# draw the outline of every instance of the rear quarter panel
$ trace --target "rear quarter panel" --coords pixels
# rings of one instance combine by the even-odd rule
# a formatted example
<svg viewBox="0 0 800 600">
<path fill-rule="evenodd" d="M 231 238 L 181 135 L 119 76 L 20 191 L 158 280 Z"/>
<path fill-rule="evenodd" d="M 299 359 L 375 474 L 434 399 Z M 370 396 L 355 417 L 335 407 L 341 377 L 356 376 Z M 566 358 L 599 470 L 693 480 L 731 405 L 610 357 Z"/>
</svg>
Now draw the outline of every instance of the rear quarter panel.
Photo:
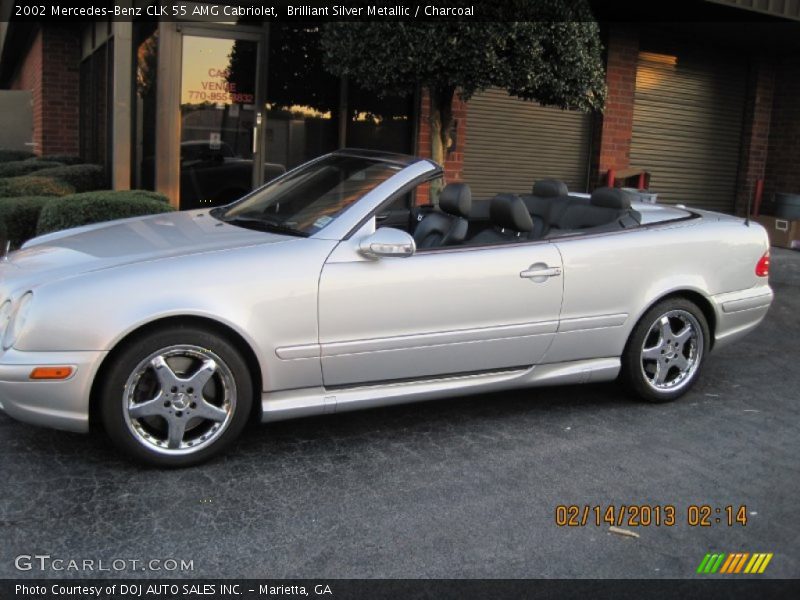
<svg viewBox="0 0 800 600">
<path fill-rule="evenodd" d="M 630 332 L 645 311 L 664 296 L 681 291 L 694 291 L 707 299 L 714 310 L 718 310 L 713 296 L 762 286 L 769 290 L 766 279 L 755 276 L 755 265 L 768 247 L 766 232 L 757 224 L 745 225 L 742 220 L 704 212 L 695 218 L 616 233 L 560 240 L 555 243 L 563 258 L 564 294 L 559 331 L 544 362 L 554 362 L 621 355 Z M 611 314 L 614 319 L 600 319 Z"/>
</svg>

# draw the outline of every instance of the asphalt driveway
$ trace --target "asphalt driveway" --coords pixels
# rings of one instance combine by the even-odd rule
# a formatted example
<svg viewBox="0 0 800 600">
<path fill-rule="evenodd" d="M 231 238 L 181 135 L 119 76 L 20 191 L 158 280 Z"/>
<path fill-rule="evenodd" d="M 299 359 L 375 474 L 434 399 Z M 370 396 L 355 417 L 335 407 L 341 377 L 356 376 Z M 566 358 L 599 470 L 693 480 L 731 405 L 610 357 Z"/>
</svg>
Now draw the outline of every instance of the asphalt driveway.
<svg viewBox="0 0 800 600">
<path fill-rule="evenodd" d="M 140 468 L 123 461 L 104 439 L 23 426 L 0 414 L 0 577 L 62 576 L 74 573 L 15 569 L 14 558 L 21 554 L 46 554 L 59 559 L 193 560 L 193 572 L 170 572 L 171 577 L 471 577 L 691 577 L 706 552 L 774 552 L 766 577 L 800 577 L 800 312 L 800 252 L 773 250 L 773 281 L 777 299 L 764 324 L 741 343 L 713 353 L 697 386 L 676 404 L 650 406 L 630 401 L 613 385 L 552 388 L 479 396 L 253 427 L 226 457 L 201 467 L 174 472 Z M 639 538 L 610 534 L 608 526 L 558 527 L 554 519 L 556 505 L 675 505 L 676 525 L 634 528 Z M 746 506 L 748 525 L 689 526 L 687 505 Z M 160 575 L 127 569 L 102 575 Z"/>
</svg>

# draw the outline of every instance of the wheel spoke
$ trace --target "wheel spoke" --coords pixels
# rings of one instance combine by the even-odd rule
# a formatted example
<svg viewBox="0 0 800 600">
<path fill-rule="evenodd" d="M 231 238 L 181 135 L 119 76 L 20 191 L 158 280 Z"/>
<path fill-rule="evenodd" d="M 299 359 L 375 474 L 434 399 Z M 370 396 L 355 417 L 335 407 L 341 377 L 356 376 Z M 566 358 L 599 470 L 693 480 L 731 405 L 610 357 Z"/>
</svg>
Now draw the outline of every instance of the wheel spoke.
<svg viewBox="0 0 800 600">
<path fill-rule="evenodd" d="M 686 324 L 681 331 L 674 335 L 675 339 L 681 347 L 691 338 L 694 332 L 693 328 L 690 324 Z"/>
<path fill-rule="evenodd" d="M 227 411 L 208 402 L 206 400 L 202 399 L 199 403 L 193 414 L 194 415 L 218 422 L 223 422 L 227 416 Z"/>
<path fill-rule="evenodd" d="M 658 360 L 661 356 L 662 345 L 660 344 L 650 348 L 645 348 L 642 353 L 643 359 Z"/>
<path fill-rule="evenodd" d="M 157 377 L 163 391 L 169 391 L 171 387 L 176 386 L 179 384 L 178 378 L 167 363 L 163 356 L 159 355 L 152 359 L 151 365 L 155 371 Z"/>
<path fill-rule="evenodd" d="M 218 369 L 215 361 L 211 359 L 206 359 L 195 373 L 187 380 L 187 384 L 195 388 L 197 393 L 201 394 L 204 387 Z"/>
<path fill-rule="evenodd" d="M 171 449 L 178 449 L 183 439 L 187 420 L 182 418 L 173 417 L 173 418 L 167 420 L 168 426 L 168 447 Z"/>
<path fill-rule="evenodd" d="M 689 366 L 689 362 L 684 355 L 679 353 L 674 359 L 673 362 L 674 366 L 678 368 L 682 373 L 686 371 Z"/>
<path fill-rule="evenodd" d="M 661 339 L 661 343 L 664 343 L 673 336 L 671 325 L 668 317 L 665 315 L 660 319 L 659 324 L 659 328 Z"/>
<path fill-rule="evenodd" d="M 134 419 L 137 419 L 149 416 L 158 415 L 162 414 L 164 409 L 162 395 L 159 393 L 156 397 L 150 400 L 135 404 L 129 406 L 128 411 L 129 416 Z"/>
<path fill-rule="evenodd" d="M 669 366 L 660 360 L 655 364 L 657 365 L 656 370 L 654 377 L 654 383 L 658 385 L 662 385 L 665 380 L 669 370 Z"/>
</svg>

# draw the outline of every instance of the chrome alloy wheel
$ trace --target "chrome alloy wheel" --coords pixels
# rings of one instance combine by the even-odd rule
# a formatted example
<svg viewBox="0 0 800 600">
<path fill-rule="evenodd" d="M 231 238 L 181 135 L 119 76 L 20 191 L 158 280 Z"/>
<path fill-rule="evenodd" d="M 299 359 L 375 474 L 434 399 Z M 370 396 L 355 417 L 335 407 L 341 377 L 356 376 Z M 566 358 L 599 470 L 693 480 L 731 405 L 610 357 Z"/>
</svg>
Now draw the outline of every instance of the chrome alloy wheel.
<svg viewBox="0 0 800 600">
<path fill-rule="evenodd" d="M 696 318 L 687 311 L 678 309 L 669 311 L 656 319 L 645 337 L 641 353 L 641 368 L 646 382 L 657 392 L 669 392 L 678 390 L 690 383 L 700 364 L 704 345 L 703 330 Z"/>
<path fill-rule="evenodd" d="M 163 454 L 174 455 L 189 454 L 209 445 L 219 438 L 231 422 L 236 405 L 236 388 L 232 371 L 217 355 L 207 349 L 193 345 L 175 345 L 158 350 L 140 362 L 127 379 L 123 396 L 125 422 L 136 440 L 150 449 Z"/>
</svg>

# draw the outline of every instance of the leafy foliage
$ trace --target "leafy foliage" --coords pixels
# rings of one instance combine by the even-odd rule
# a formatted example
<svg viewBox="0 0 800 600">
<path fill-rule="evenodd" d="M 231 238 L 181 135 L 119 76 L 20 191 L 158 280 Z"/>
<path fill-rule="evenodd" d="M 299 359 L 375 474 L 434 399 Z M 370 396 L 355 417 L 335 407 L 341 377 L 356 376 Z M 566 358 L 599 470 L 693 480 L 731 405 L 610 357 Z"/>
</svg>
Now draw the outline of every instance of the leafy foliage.
<svg viewBox="0 0 800 600">
<path fill-rule="evenodd" d="M 492 21 L 430 21 L 394 22 L 390 21 L 334 22 L 325 24 L 322 40 L 325 66 L 332 74 L 350 78 L 363 87 L 381 96 L 413 93 L 418 85 L 428 89 L 431 101 L 432 157 L 441 162 L 450 143 L 449 134 L 452 123 L 451 104 L 456 92 L 464 100 L 489 87 L 501 87 L 514 96 L 565 109 L 599 110 L 603 108 L 606 90 L 598 27 L 592 17 L 585 0 L 510 0 L 482 9 Z"/>
<path fill-rule="evenodd" d="M 75 192 L 75 188 L 70 184 L 60 180 L 49 177 L 41 177 L 38 172 L 34 175 L 0 179 L 0 199 L 5 198 L 25 196 L 61 196 Z"/>
<path fill-rule="evenodd" d="M 73 165 L 80 164 L 84 162 L 80 156 L 65 154 L 52 154 L 48 155 L 42 155 L 28 159 L 28 161 L 35 161 L 59 163 L 62 165 Z"/>
<path fill-rule="evenodd" d="M 0 199 L 0 223 L 8 235 L 4 239 L 11 241 L 12 248 L 18 248 L 23 243 L 36 235 L 37 225 L 40 214 L 45 204 L 53 200 L 53 196 L 24 196 L 22 197 Z M 63 198 L 55 201 L 62 202 Z"/>
<path fill-rule="evenodd" d="M 32 152 L 15 150 L 5 149 L 0 149 L 0 163 L 25 160 L 29 158 L 36 157 Z"/>
<path fill-rule="evenodd" d="M 0 178 L 23 176 L 33 173 L 40 170 L 54 167 L 63 166 L 60 162 L 45 161 L 36 159 L 29 159 L 22 161 L 13 161 L 0 163 Z"/>
<path fill-rule="evenodd" d="M 137 216 L 168 212 L 173 210 L 165 197 L 157 193 L 137 190 L 127 191 L 112 191 L 102 190 L 93 192 L 77 194 L 49 202 L 42 208 L 37 227 L 37 235 L 89 224 Z"/>
<path fill-rule="evenodd" d="M 103 168 L 98 165 L 88 164 L 80 164 L 78 165 L 61 166 L 41 170 L 35 174 L 40 177 L 46 177 L 58 180 L 73 186 L 75 192 L 84 192 L 96 190 L 105 187 L 106 182 Z"/>
</svg>

